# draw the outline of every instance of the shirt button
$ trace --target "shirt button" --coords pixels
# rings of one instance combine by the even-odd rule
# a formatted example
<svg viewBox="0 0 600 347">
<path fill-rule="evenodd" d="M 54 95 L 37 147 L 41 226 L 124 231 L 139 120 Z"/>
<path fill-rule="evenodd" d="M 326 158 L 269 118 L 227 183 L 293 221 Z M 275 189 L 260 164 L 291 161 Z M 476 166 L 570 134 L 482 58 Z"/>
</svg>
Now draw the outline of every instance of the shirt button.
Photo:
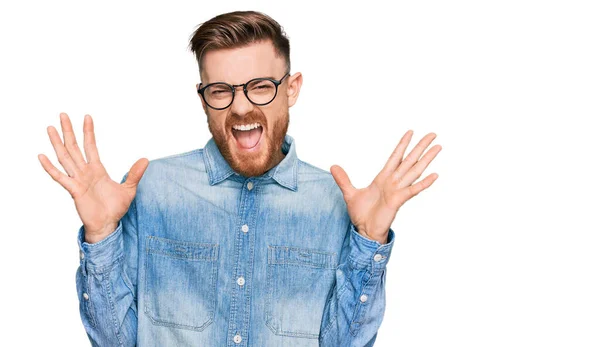
<svg viewBox="0 0 600 347">
<path fill-rule="evenodd" d="M 252 182 L 248 182 L 247 184 L 247 188 L 248 190 L 252 190 L 253 188 L 253 184 Z"/>
<path fill-rule="evenodd" d="M 381 261 L 383 257 L 382 256 L 381 254 L 377 254 L 374 256 L 374 260 L 377 262 Z"/>
<path fill-rule="evenodd" d="M 246 233 L 250 230 L 249 229 L 248 225 L 244 224 L 241 228 L 242 232 Z"/>
<path fill-rule="evenodd" d="M 245 283 L 245 279 L 243 277 L 239 277 L 237 280 L 237 284 L 240 286 L 243 286 Z"/>
<path fill-rule="evenodd" d="M 368 296 L 364 294 L 360 296 L 360 301 L 363 303 L 367 301 L 368 297 Z"/>
<path fill-rule="evenodd" d="M 234 336 L 233 341 L 237 344 L 238 344 L 242 341 L 242 337 L 238 334 Z"/>
<path fill-rule="evenodd" d="M 85 300 L 89 300 L 89 295 L 87 293 L 83 293 L 83 296 Z"/>
</svg>

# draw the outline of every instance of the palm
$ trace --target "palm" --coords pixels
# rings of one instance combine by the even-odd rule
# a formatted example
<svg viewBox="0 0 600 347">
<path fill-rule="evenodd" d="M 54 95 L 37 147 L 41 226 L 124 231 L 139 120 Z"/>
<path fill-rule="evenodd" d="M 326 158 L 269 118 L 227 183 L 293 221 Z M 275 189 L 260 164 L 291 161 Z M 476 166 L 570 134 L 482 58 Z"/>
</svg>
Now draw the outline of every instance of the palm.
<svg viewBox="0 0 600 347">
<path fill-rule="evenodd" d="M 138 184 L 149 162 L 144 158 L 137 161 L 130 170 L 126 181 L 122 183 L 115 182 L 110 178 L 100 160 L 96 146 L 92 117 L 86 116 L 84 123 L 84 146 L 87 162 L 83 157 L 75 139 L 70 120 L 66 114 L 61 114 L 61 125 L 64 136 L 64 145 L 57 131 L 52 126 L 48 127 L 49 136 L 60 163 L 68 175 L 61 172 L 51 163 L 45 155 L 39 155 L 38 157 L 43 167 L 49 175 L 69 192 L 74 200 L 77 211 L 86 231 L 86 239 L 89 234 L 99 236 L 116 225 L 127 211 L 135 195 Z"/>
<path fill-rule="evenodd" d="M 407 201 L 431 185 L 437 179 L 437 174 L 431 174 L 419 182 L 412 184 L 415 180 L 419 178 L 425 169 L 441 149 L 439 145 L 433 147 L 419 160 L 422 154 L 437 135 L 431 133 L 424 137 L 405 159 L 402 159 L 413 132 L 409 130 L 403 137 L 383 169 L 368 187 L 357 190 L 351 183 L 345 171 L 337 165 L 332 166 L 331 173 L 342 192 L 347 205 L 348 213 L 352 222 L 361 234 L 375 240 L 382 241 L 386 239 L 388 231 L 400 207 Z"/>
<path fill-rule="evenodd" d="M 90 167 L 84 170 L 83 174 L 78 182 L 77 189 L 72 195 L 75 203 L 76 209 L 83 224 L 87 226 L 89 230 L 101 230 L 105 221 L 117 221 L 121 219 L 126 212 L 135 195 L 136 187 L 127 187 L 114 181 L 110 178 L 101 164 L 98 165 L 88 164 Z"/>
</svg>

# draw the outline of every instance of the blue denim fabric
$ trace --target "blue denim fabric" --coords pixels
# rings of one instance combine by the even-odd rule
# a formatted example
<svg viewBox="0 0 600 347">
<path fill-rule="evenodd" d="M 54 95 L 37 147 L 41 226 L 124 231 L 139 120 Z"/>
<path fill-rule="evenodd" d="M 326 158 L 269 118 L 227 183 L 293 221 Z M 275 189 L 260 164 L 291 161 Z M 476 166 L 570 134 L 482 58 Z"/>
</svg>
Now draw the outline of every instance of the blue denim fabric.
<svg viewBox="0 0 600 347">
<path fill-rule="evenodd" d="M 330 173 L 297 159 L 293 137 L 286 135 L 282 150 L 286 156 L 278 165 L 261 176 L 246 178 L 234 172 L 222 156 L 211 137 L 205 147 L 184 153 L 152 160 L 140 182 L 135 198 L 115 231 L 102 241 L 92 244 L 84 242 L 84 227 L 79 228 L 80 265 L 75 276 L 81 319 L 93 346 L 257 346 L 266 347 L 297 346 L 372 346 L 384 315 L 386 267 L 394 241 L 394 232 L 390 230 L 387 244 L 383 245 L 360 235 L 350 221 L 342 194 Z"/>
</svg>

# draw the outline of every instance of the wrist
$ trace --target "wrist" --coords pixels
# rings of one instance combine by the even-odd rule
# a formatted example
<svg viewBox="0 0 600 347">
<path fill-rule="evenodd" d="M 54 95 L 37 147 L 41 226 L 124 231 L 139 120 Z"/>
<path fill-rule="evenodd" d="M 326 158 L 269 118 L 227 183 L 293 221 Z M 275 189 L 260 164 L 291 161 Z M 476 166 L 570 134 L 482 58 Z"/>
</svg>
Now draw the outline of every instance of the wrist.
<svg viewBox="0 0 600 347">
<path fill-rule="evenodd" d="M 358 228 L 359 233 L 369 239 L 372 240 L 379 242 L 381 244 L 386 244 L 388 240 L 388 237 L 389 231 L 385 231 L 384 233 L 370 233 L 365 230 L 359 229 Z"/>
<path fill-rule="evenodd" d="M 84 240 L 86 243 L 93 244 L 99 242 L 103 240 L 113 232 L 117 229 L 118 224 L 112 223 L 107 225 L 103 228 L 97 231 L 93 231 L 93 229 L 89 229 L 84 226 Z"/>
</svg>

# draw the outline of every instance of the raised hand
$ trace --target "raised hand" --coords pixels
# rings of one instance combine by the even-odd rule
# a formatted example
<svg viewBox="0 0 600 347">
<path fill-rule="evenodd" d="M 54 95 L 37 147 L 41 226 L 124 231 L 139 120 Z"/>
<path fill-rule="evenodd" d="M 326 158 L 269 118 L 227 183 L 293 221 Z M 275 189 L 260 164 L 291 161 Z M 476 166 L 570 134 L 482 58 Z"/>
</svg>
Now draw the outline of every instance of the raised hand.
<svg viewBox="0 0 600 347">
<path fill-rule="evenodd" d="M 38 158 L 45 171 L 57 182 L 69 192 L 74 200 L 76 208 L 85 230 L 85 242 L 94 243 L 102 240 L 116 229 L 119 221 L 126 213 L 136 193 L 137 186 L 149 163 L 148 159 L 144 158 L 139 159 L 130 169 L 126 181 L 121 184 L 112 180 L 101 163 L 96 145 L 92 116 L 86 115 L 84 119 L 84 147 L 87 163 L 77 143 L 68 114 L 60 113 L 61 126 L 64 138 L 64 145 L 55 127 L 51 126 L 47 128 L 49 137 L 60 163 L 65 170 L 66 174 L 57 169 L 44 154 L 39 154 Z"/>
<path fill-rule="evenodd" d="M 403 159 L 405 151 L 411 139 L 413 133 L 410 129 L 404 135 L 382 170 L 368 187 L 357 190 L 351 183 L 349 178 L 345 171 L 338 165 L 332 166 L 330 170 L 344 197 L 350 218 L 360 234 L 383 244 L 387 242 L 389 229 L 400 207 L 407 201 L 432 185 L 439 175 L 432 173 L 417 183 L 413 184 L 441 150 L 441 145 L 436 145 L 429 149 L 425 155 L 419 160 L 424 151 L 436 137 L 436 133 L 428 133 L 409 154 L 405 159 Z"/>
</svg>

